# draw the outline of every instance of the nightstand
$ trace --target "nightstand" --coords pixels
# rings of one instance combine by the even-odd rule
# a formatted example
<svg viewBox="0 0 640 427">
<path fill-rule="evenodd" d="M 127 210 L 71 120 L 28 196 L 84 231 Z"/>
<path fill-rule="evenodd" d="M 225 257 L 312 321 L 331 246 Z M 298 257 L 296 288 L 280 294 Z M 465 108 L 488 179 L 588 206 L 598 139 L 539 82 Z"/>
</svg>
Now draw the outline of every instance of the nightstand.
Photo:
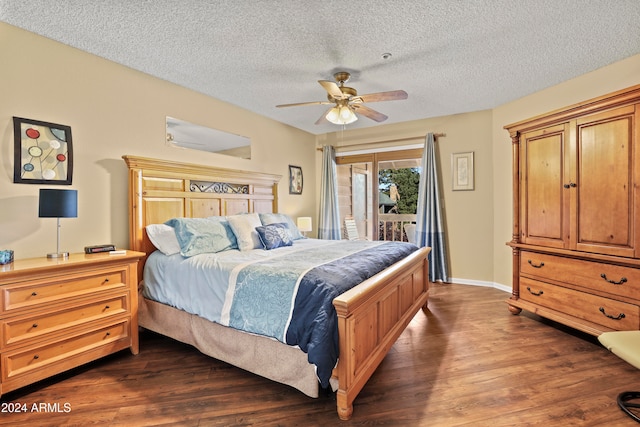
<svg viewBox="0 0 640 427">
<path fill-rule="evenodd" d="M 124 254 L 72 254 L 66 259 L 49 259 L 45 257 L 20 260 L 0 267 L 0 395 L 129 347 L 134 355 L 139 350 L 137 317 L 138 299 L 138 261 L 145 253 L 128 251 Z"/>
</svg>

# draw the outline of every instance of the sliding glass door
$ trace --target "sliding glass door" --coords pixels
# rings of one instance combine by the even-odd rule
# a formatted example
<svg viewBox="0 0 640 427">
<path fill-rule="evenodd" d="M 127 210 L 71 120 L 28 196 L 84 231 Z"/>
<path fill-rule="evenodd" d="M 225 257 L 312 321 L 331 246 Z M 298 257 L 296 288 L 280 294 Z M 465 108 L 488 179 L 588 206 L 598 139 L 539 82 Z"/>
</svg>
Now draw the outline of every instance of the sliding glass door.
<svg viewBox="0 0 640 427">
<path fill-rule="evenodd" d="M 352 218 L 355 220 L 359 239 L 374 240 L 373 229 L 373 225 L 374 201 L 372 196 L 373 178 L 373 163 L 367 158 L 357 157 L 351 156 L 351 163 L 341 163 L 336 159 L 337 164 L 339 207 L 339 211 L 341 219 Z"/>
<path fill-rule="evenodd" d="M 336 157 L 338 180 L 339 202 L 339 211 L 342 219 L 353 218 L 356 222 L 359 238 L 371 240 L 394 240 L 407 241 L 404 226 L 415 222 L 417 197 L 422 149 L 393 151 Z"/>
</svg>

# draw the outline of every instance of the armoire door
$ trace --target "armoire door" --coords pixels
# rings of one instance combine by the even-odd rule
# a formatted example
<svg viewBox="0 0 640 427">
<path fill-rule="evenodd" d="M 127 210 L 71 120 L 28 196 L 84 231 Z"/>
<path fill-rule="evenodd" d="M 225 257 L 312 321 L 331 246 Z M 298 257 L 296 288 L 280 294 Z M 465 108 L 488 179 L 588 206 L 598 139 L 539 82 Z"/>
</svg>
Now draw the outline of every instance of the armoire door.
<svg viewBox="0 0 640 427">
<path fill-rule="evenodd" d="M 638 212 L 638 202 L 635 187 L 640 184 L 636 171 L 640 163 L 638 157 L 639 151 L 633 143 L 638 106 L 633 105 L 583 117 L 577 120 L 576 127 L 577 150 L 576 155 L 577 186 L 574 190 L 575 206 L 575 231 L 572 235 L 571 247 L 582 251 L 629 257 L 637 256 L 638 240 L 634 224 L 634 213 Z"/>
<path fill-rule="evenodd" d="M 569 170 L 569 133 L 567 124 L 562 124 L 524 133 L 520 138 L 521 166 L 521 242 L 531 244 L 559 248 L 569 248 L 569 200 L 570 194 L 565 187 L 571 185 Z"/>
</svg>

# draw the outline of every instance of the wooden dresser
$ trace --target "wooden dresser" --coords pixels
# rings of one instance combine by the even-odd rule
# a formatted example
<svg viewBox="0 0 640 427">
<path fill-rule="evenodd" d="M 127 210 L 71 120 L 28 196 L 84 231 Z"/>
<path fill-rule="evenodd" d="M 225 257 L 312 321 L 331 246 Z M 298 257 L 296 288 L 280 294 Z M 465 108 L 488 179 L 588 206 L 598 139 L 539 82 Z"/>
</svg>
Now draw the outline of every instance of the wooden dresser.
<svg viewBox="0 0 640 427">
<path fill-rule="evenodd" d="M 68 259 L 49 259 L 45 257 L 15 261 L 7 265 L 0 265 L 0 290 L 1 294 L 0 315 L 0 395 L 120 350 L 130 348 L 133 354 L 138 354 L 137 299 L 137 263 L 143 253 L 128 250 L 126 254 L 71 254 Z"/>
<path fill-rule="evenodd" d="M 508 244 L 513 248 L 513 293 L 508 302 L 511 312 L 517 314 L 524 309 L 594 335 L 613 330 L 638 330 L 640 325 L 640 145 L 640 85 L 639 85 L 506 126 L 512 140 L 513 168 L 513 238 Z"/>
</svg>

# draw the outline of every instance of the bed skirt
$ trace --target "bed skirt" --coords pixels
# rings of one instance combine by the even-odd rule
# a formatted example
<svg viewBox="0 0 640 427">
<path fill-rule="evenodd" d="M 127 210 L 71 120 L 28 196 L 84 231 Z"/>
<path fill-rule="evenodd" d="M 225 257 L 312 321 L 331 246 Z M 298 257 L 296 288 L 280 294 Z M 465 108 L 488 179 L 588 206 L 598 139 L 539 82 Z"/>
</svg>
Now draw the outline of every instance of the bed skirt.
<svg viewBox="0 0 640 427">
<path fill-rule="evenodd" d="M 170 306 L 147 299 L 139 294 L 139 307 L 138 314 L 139 326 L 149 330 L 193 346 L 203 353 L 214 358 L 277 382 L 293 387 L 310 397 L 317 398 L 319 394 L 319 383 L 314 366 L 308 362 L 306 354 L 297 347 L 289 346 L 271 338 L 239 331 L 213 322 Z M 337 389 L 337 380 L 332 378 L 332 388 Z"/>
</svg>

